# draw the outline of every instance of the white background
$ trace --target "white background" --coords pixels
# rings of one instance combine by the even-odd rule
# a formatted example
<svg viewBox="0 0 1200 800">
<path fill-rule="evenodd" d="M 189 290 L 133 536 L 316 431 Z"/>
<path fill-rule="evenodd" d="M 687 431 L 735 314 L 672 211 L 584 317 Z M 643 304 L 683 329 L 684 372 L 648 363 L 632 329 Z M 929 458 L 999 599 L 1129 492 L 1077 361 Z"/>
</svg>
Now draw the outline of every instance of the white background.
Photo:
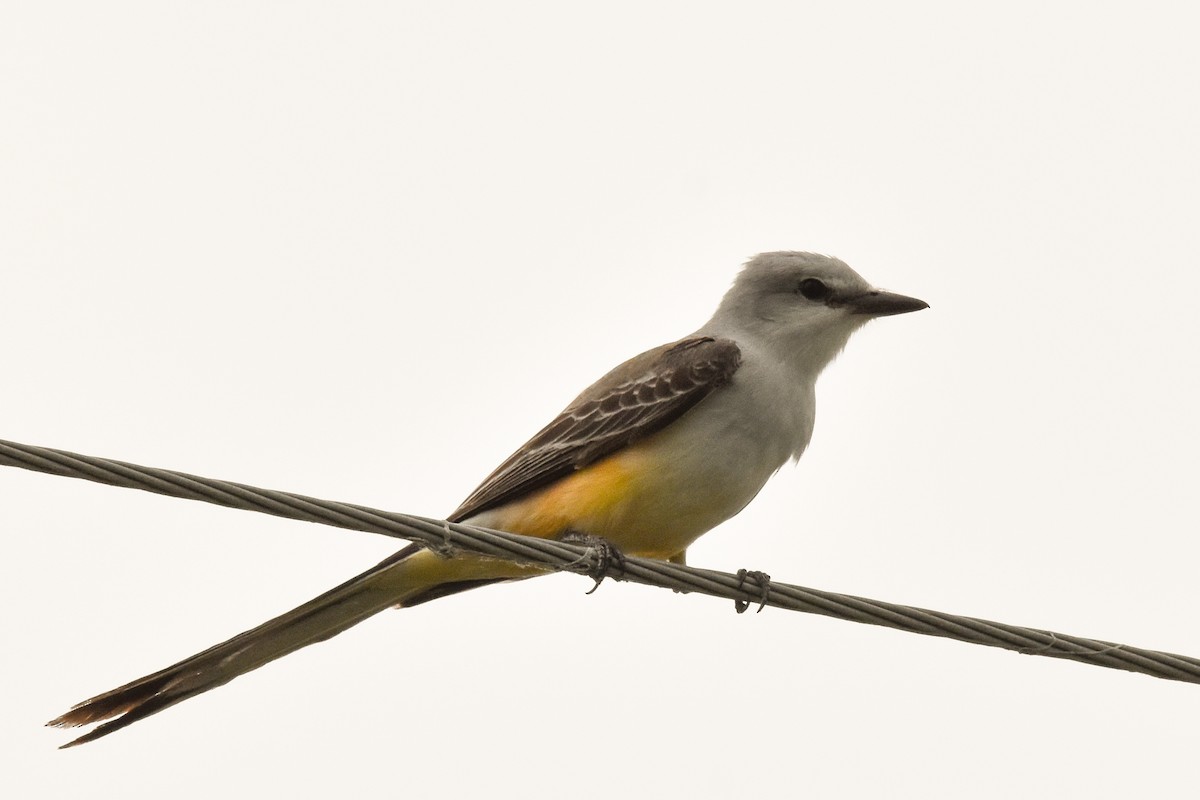
<svg viewBox="0 0 1200 800">
<path fill-rule="evenodd" d="M 965 4 L 429 3 L 39 3 L 9 3 L 0 30 L 0 251 L 0 437 L 432 516 L 446 514 L 502 459 L 599 374 L 631 354 L 687 333 L 705 320 L 744 259 L 763 249 L 808 249 L 840 255 L 876 285 L 928 299 L 930 311 L 871 323 L 821 381 L 816 438 L 799 467 L 786 467 L 746 511 L 692 548 L 693 564 L 764 569 L 784 581 L 1197 655 L 1197 529 L 1200 61 L 1186 4 Z M 0 622 L 4 635 L 0 738 L 10 796 L 597 797 L 773 795 L 959 797 L 1137 796 L 1193 786 L 1200 687 L 774 610 L 737 617 L 728 602 L 614 583 L 586 598 L 587 579 L 561 575 L 386 614 L 92 745 L 58 753 L 68 733 L 39 727 L 72 703 L 163 666 L 285 610 L 370 565 L 397 546 L 385 539 L 12 469 L 0 470 Z"/>
</svg>

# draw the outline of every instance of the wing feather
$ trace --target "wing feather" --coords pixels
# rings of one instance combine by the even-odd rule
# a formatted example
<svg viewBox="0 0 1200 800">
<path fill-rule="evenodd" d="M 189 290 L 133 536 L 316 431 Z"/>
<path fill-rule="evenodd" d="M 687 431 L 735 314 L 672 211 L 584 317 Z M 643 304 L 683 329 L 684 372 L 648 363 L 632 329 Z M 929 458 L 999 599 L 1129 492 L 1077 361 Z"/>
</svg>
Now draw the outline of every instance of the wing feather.
<svg viewBox="0 0 1200 800">
<path fill-rule="evenodd" d="M 740 363 L 740 352 L 734 341 L 709 337 L 693 337 L 659 347 L 626 361 L 588 388 L 557 417 L 504 462 L 448 518 L 457 522 L 530 493 L 664 428 L 732 378 Z"/>
</svg>

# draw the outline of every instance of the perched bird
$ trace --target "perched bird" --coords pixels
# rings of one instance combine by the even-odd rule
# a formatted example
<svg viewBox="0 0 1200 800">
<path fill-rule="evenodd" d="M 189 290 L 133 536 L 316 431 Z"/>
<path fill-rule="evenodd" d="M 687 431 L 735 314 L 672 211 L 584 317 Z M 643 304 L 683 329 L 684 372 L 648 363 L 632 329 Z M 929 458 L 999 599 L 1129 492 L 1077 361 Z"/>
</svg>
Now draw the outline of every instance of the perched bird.
<svg viewBox="0 0 1200 800">
<path fill-rule="evenodd" d="M 745 265 L 710 320 L 692 335 L 650 350 L 624 362 L 583 391 L 567 408 L 491 474 L 447 519 L 537 537 L 594 537 L 626 554 L 683 561 L 686 548 L 702 534 L 741 511 L 783 464 L 802 455 L 814 431 L 815 381 L 855 332 L 870 319 L 928 308 L 922 300 L 877 290 L 839 259 L 803 252 L 774 252 L 757 255 Z M 390 606 L 409 607 L 486 584 L 543 574 L 538 568 L 467 554 L 447 558 L 413 544 L 357 576 L 293 610 L 171 666 L 79 704 L 48 724 L 74 727 L 109 720 L 65 746 L 92 741 L 312 643 L 326 640 Z"/>
</svg>

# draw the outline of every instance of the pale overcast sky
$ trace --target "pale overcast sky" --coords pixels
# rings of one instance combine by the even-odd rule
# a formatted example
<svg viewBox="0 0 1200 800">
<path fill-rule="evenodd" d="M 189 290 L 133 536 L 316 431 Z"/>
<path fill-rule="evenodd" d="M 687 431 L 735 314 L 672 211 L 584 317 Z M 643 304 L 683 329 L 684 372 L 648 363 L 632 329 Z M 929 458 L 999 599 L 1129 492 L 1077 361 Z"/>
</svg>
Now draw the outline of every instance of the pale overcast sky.
<svg viewBox="0 0 1200 800">
<path fill-rule="evenodd" d="M 927 299 L 930 311 L 870 323 L 821 381 L 814 442 L 798 467 L 786 466 L 749 508 L 692 548 L 693 564 L 766 570 L 779 580 L 1198 656 L 1196 454 L 1200 449 L 1200 224 L 1200 65 L 1189 4 L 733 3 L 64 3 L 11 3 L 0 26 L 0 198 L 4 365 L 0 437 L 430 516 L 445 515 L 504 457 L 608 367 L 703 323 L 745 258 L 765 249 L 807 249 L 838 255 L 878 286 Z M 738 616 L 728 602 L 634 586 L 559 576 L 473 592 L 406 612 L 390 612 L 83 749 L 55 751 L 70 735 L 39 727 L 73 703 L 174 662 L 312 597 L 393 551 L 391 540 L 11 469 L 0 469 L 5 784 L 19 796 L 725 797 L 741 793 L 825 797 L 1128 797 L 1193 786 L 1200 687 L 775 610 Z"/>
</svg>

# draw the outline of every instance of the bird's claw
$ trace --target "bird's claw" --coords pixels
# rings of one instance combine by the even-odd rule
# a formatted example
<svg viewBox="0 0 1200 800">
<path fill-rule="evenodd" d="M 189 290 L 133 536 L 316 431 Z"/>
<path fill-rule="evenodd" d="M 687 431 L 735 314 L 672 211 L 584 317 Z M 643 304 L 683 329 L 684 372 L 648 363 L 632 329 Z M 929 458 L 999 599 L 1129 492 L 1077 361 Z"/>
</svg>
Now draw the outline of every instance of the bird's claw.
<svg viewBox="0 0 1200 800">
<path fill-rule="evenodd" d="M 737 589 L 741 591 L 748 577 L 757 583 L 759 591 L 757 599 L 759 603 L 756 613 L 760 613 L 766 605 L 770 588 L 770 576 L 764 572 L 739 569 L 737 573 L 738 581 Z M 738 614 L 744 613 L 751 604 L 750 600 L 734 599 L 735 609 Z"/>
<path fill-rule="evenodd" d="M 587 573 L 595 582 L 593 586 L 586 594 L 590 595 L 596 591 L 607 576 L 617 578 L 623 575 L 625 570 L 625 558 L 622 552 L 608 540 L 601 537 L 575 531 L 568 531 L 560 538 L 563 541 L 587 545 L 595 555 L 595 563 Z"/>
</svg>

